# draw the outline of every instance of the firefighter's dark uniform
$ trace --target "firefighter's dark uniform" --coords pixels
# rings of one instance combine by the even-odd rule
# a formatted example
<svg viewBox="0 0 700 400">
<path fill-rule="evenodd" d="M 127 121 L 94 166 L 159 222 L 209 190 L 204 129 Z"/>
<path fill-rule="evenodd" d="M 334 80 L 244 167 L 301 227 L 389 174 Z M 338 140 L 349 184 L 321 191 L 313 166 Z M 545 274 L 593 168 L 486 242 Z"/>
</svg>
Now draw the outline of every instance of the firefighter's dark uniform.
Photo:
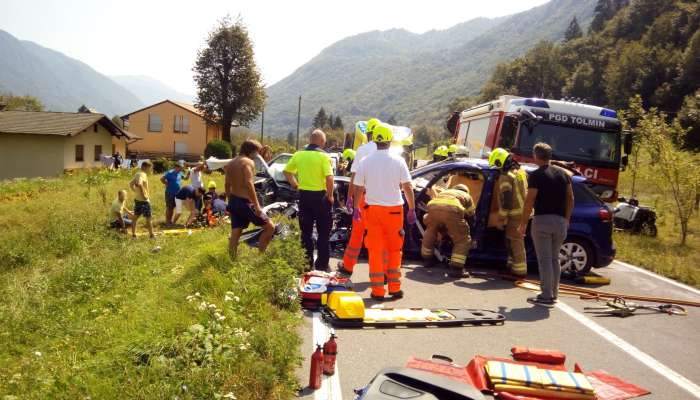
<svg viewBox="0 0 700 400">
<path fill-rule="evenodd" d="M 421 255 L 424 260 L 432 260 L 438 232 L 442 227 L 446 230 L 453 243 L 452 255 L 450 261 L 450 266 L 455 273 L 461 273 L 465 266 L 469 249 L 471 243 L 470 232 L 466 217 L 474 214 L 475 208 L 473 200 L 468 192 L 455 189 L 448 189 L 441 192 L 432 200 L 428 204 L 428 213 L 423 217 L 426 228 L 423 238 L 421 249 Z"/>
<path fill-rule="evenodd" d="M 506 246 L 508 253 L 508 267 L 513 275 L 524 276 L 527 274 L 526 255 L 523 236 L 520 234 L 518 229 L 521 222 L 525 197 L 527 190 L 527 177 L 525 171 L 520 168 L 516 169 L 511 169 L 500 174 L 496 187 L 499 209 L 499 216 L 506 221 L 505 226 Z"/>
</svg>

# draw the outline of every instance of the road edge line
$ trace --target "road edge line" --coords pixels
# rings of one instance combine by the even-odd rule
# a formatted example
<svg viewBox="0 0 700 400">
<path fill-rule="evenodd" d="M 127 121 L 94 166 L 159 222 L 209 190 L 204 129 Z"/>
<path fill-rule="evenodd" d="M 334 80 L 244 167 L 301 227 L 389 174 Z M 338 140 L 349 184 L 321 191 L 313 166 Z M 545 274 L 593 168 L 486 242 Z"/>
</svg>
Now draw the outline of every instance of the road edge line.
<svg viewBox="0 0 700 400">
<path fill-rule="evenodd" d="M 339 370 L 336 358 L 335 374 L 331 376 L 322 375 L 321 389 L 314 391 L 314 400 L 342 400 L 342 391 L 339 378 Z M 328 339 L 330 335 L 329 329 L 326 323 L 322 320 L 319 312 L 314 312 L 312 315 L 312 334 L 313 340 L 312 347 L 315 352 L 316 346 L 318 343 L 322 346 Z"/>
<path fill-rule="evenodd" d="M 616 259 L 615 262 L 627 268 L 631 269 L 635 271 L 657 279 L 675 286 L 700 296 L 700 290 L 667 277 L 658 274 L 643 268 Z"/>
<path fill-rule="evenodd" d="M 695 398 L 700 399 L 700 387 L 682 375 L 676 372 L 615 334 L 577 311 L 570 306 L 560 301 L 556 303 L 556 307 L 609 342 L 617 347 L 669 381 L 694 396 Z"/>
</svg>

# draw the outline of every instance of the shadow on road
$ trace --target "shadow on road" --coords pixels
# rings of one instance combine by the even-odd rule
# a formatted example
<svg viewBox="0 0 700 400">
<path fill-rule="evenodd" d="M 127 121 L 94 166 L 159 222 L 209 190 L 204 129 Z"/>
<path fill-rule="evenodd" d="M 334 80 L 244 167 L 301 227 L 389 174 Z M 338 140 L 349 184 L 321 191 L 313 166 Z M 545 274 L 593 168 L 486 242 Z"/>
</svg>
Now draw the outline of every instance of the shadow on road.
<svg viewBox="0 0 700 400">
<path fill-rule="evenodd" d="M 418 282 L 436 285 L 440 285 L 456 281 L 455 279 L 447 276 L 447 268 L 443 266 L 427 267 L 416 265 L 409 266 L 405 266 L 401 269 L 405 270 L 403 278 Z"/>
<path fill-rule="evenodd" d="M 535 305 L 529 307 L 515 308 L 507 309 L 509 308 L 499 305 L 498 312 L 506 317 L 506 321 L 531 322 L 537 321 L 549 318 L 550 312 L 549 308 L 534 306 Z"/>
<path fill-rule="evenodd" d="M 502 290 L 511 289 L 514 287 L 513 282 L 507 281 L 500 279 L 483 279 L 482 281 L 476 282 L 461 281 L 455 282 L 455 286 L 471 289 L 478 290 Z"/>
</svg>

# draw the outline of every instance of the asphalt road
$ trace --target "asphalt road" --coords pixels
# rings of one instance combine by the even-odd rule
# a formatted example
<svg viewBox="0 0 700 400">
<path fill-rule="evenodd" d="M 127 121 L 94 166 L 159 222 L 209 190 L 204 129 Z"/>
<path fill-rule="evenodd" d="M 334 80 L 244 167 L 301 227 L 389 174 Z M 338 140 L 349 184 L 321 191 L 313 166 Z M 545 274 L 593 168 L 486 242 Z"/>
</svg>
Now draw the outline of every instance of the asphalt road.
<svg viewBox="0 0 700 400">
<path fill-rule="evenodd" d="M 575 361 L 588 370 L 602 369 L 651 391 L 644 399 L 700 399 L 700 309 L 687 307 L 687 317 L 643 312 L 628 318 L 597 316 L 584 311 L 585 306 L 595 306 L 595 302 L 581 300 L 572 296 L 562 296 L 558 305 L 551 309 L 530 305 L 525 299 L 534 293 L 515 287 L 512 282 L 478 278 L 465 278 L 455 281 L 446 277 L 442 268 L 427 269 L 412 261 L 404 264 L 402 282 L 405 298 L 385 305 L 395 307 L 454 307 L 496 310 L 506 316 L 507 322 L 501 326 L 438 328 L 337 330 L 338 342 L 337 377 L 324 379 L 323 388 L 315 393 L 304 390 L 300 397 L 329 400 L 354 399 L 353 389 L 364 386 L 380 369 L 391 366 L 403 366 L 411 356 L 428 359 L 434 354 L 447 355 L 464 366 L 475 354 L 510 357 L 510 348 L 515 345 L 560 350 L 567 354 L 567 366 L 572 370 Z M 700 292 L 623 263 L 616 262 L 596 272 L 613 279 L 611 283 L 600 290 L 700 301 Z M 306 359 L 298 372 L 300 383 L 308 384 L 309 368 L 308 359 L 312 352 L 314 341 L 321 341 L 328 327 L 307 312 L 302 332 Z M 367 264 L 358 264 L 353 277 L 356 291 L 362 294 L 370 305 Z M 669 380 L 659 372 L 674 376 Z"/>
</svg>

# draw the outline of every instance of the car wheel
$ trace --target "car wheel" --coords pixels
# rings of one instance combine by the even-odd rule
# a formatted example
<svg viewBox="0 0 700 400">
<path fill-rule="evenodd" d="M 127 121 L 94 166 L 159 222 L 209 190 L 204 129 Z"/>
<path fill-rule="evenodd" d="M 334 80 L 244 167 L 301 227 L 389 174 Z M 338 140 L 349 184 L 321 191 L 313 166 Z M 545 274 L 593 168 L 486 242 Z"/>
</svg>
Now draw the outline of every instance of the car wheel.
<svg viewBox="0 0 700 400">
<path fill-rule="evenodd" d="M 559 259 L 562 275 L 567 274 L 573 274 L 580 276 L 587 274 L 591 269 L 593 265 L 593 259 L 594 255 L 589 244 L 580 239 L 572 238 L 571 239 L 567 238 L 562 245 L 559 252 Z"/>
</svg>

